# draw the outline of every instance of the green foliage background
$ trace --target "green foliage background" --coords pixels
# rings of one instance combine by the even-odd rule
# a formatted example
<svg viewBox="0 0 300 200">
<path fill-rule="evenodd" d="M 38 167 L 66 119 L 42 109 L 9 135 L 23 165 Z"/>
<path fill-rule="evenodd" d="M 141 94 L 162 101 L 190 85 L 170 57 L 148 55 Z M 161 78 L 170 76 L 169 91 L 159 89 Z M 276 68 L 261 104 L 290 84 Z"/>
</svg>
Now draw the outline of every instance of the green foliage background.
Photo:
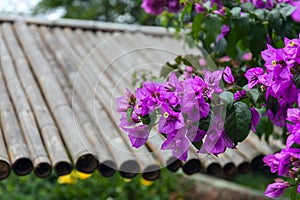
<svg viewBox="0 0 300 200">
<path fill-rule="evenodd" d="M 142 0 L 43 0 L 34 8 L 33 13 L 34 15 L 41 14 L 45 14 L 53 12 L 57 9 L 64 9 L 65 11 L 63 18 L 67 18 L 84 19 L 106 21 L 112 22 L 131 23 L 153 25 L 159 24 L 159 22 L 155 16 L 148 15 L 141 7 Z"/>
</svg>

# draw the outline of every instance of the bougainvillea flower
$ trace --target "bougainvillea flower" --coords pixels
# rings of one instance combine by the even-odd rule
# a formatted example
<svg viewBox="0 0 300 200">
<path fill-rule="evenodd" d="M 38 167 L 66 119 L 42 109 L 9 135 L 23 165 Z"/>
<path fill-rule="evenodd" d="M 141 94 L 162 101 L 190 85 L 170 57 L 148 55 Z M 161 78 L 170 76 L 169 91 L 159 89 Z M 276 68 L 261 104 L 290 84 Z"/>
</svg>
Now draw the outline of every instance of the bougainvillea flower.
<svg viewBox="0 0 300 200">
<path fill-rule="evenodd" d="M 294 21 L 299 22 L 300 22 L 300 1 L 291 1 L 290 4 L 295 7 L 295 9 L 291 15 L 291 17 Z"/>
<path fill-rule="evenodd" d="M 262 82 L 264 78 L 264 73 L 263 69 L 259 67 L 255 67 L 255 68 L 248 69 L 245 74 L 245 76 L 248 80 L 248 88 L 251 89 L 259 83 L 263 83 Z"/>
<path fill-rule="evenodd" d="M 261 55 L 264 61 L 265 61 L 265 65 L 266 67 L 269 71 L 273 71 L 275 66 L 281 65 L 281 61 L 282 63 L 284 60 L 284 53 L 283 49 L 276 49 L 271 46 L 272 45 L 267 44 L 267 49 L 261 52 Z"/>
<path fill-rule="evenodd" d="M 270 198 L 277 198 L 282 196 L 284 192 L 290 185 L 289 183 L 281 179 L 277 179 L 276 178 L 275 183 L 269 184 L 265 192 L 265 195 Z"/>
<path fill-rule="evenodd" d="M 268 100 L 269 95 L 273 96 L 273 97 L 277 98 L 280 105 L 281 106 L 287 103 L 293 104 L 293 103 L 297 101 L 297 89 L 293 82 L 293 80 L 285 80 L 283 81 L 277 80 L 273 82 L 272 86 L 268 88 L 266 93 L 266 97 Z"/>
<path fill-rule="evenodd" d="M 277 153 L 273 155 L 266 155 L 263 159 L 265 165 L 270 167 L 270 171 L 274 174 L 277 170 L 278 171 L 278 175 L 283 176 L 287 175 L 289 171 L 290 167 L 290 154 L 286 149 L 282 149 L 280 153 Z"/>
<path fill-rule="evenodd" d="M 224 130 L 224 123 L 222 119 L 219 115 L 215 115 L 214 118 L 213 126 L 207 131 L 207 136 L 202 146 L 198 152 L 201 153 L 208 153 L 212 154 L 217 155 L 224 152 L 226 149 L 227 148 L 233 148 L 234 146 L 234 144 Z"/>
<path fill-rule="evenodd" d="M 175 131 L 171 134 L 169 134 L 168 133 L 167 138 L 161 147 L 162 150 L 171 149 L 174 156 L 179 159 L 185 161 L 186 161 L 189 147 L 190 145 L 190 143 L 187 137 L 186 136 L 186 131 L 188 131 L 184 128 L 182 128 L 178 130 L 173 130 Z"/>
<path fill-rule="evenodd" d="M 195 9 L 197 13 L 202 13 L 206 11 L 206 8 L 200 4 L 196 3 L 195 5 Z"/>
<path fill-rule="evenodd" d="M 279 162 L 273 154 L 268 154 L 270 155 L 266 155 L 263 159 L 263 163 L 264 161 L 265 165 L 270 167 L 270 171 L 273 173 L 277 172 L 278 168 Z"/>
<path fill-rule="evenodd" d="M 184 120 L 181 112 L 176 112 L 169 107 L 162 107 L 161 112 L 162 110 L 162 115 L 160 119 L 158 124 L 159 132 L 164 133 L 171 133 L 175 130 L 184 127 Z"/>
<path fill-rule="evenodd" d="M 275 1 L 273 0 L 265 0 L 267 1 L 261 0 L 252 0 L 253 5 L 257 8 L 262 9 L 272 9 L 274 6 Z"/>
<path fill-rule="evenodd" d="M 285 125 L 285 121 L 287 114 L 287 110 L 288 106 L 289 105 L 285 104 L 281 106 L 280 106 L 276 113 L 274 114 L 270 109 L 267 111 L 267 115 L 273 124 L 278 125 L 276 126 L 283 127 Z"/>
<path fill-rule="evenodd" d="M 141 6 L 148 14 L 157 15 L 161 14 L 164 10 L 165 5 L 166 7 L 167 1 L 168 0 L 143 0 L 143 2 Z"/>
<path fill-rule="evenodd" d="M 216 42 L 218 42 L 227 35 L 230 31 L 230 27 L 227 25 L 222 25 L 221 30 L 221 32 L 218 36 L 216 40 Z"/>
<path fill-rule="evenodd" d="M 224 81 L 230 84 L 234 83 L 235 79 L 234 81 L 234 76 L 232 74 L 231 70 L 227 65 L 226 67 L 223 71 L 223 77 Z"/>
<path fill-rule="evenodd" d="M 145 125 L 140 125 L 132 128 L 128 128 L 127 131 L 124 127 L 123 130 L 126 130 L 124 131 L 128 132 L 128 136 L 133 147 L 138 148 L 143 145 L 145 144 L 148 139 L 149 135 L 149 127 Z"/>
<path fill-rule="evenodd" d="M 136 100 L 135 95 L 128 89 L 126 89 L 125 94 L 124 96 L 119 97 L 116 99 L 117 103 L 117 111 L 120 112 L 128 112 L 126 111 L 130 108 L 133 108 L 135 104 Z"/>
<path fill-rule="evenodd" d="M 259 123 L 260 116 L 259 115 L 258 111 L 254 108 L 250 108 L 250 110 L 252 114 L 251 126 L 251 130 L 254 132 L 256 132 L 255 126 Z"/>
<path fill-rule="evenodd" d="M 234 101 L 238 101 L 239 100 L 246 96 L 246 91 L 244 90 L 240 90 L 234 93 Z"/>
<path fill-rule="evenodd" d="M 285 37 L 284 40 L 285 45 L 284 50 L 286 57 L 286 58 L 290 60 L 294 60 L 299 63 L 300 59 L 300 40 L 298 38 L 296 39 L 289 40 L 289 39 Z"/>
<path fill-rule="evenodd" d="M 154 110 L 160 105 L 162 104 L 162 102 L 160 98 L 160 94 L 163 89 L 161 84 L 153 82 L 144 82 L 142 88 L 138 88 L 136 92 L 136 98 L 140 100 L 141 101 L 142 113 L 143 116 L 149 114 L 149 112 L 150 112 Z"/>
<path fill-rule="evenodd" d="M 210 90 L 214 93 L 221 93 L 223 90 L 220 88 L 219 83 L 222 77 L 223 72 L 220 70 L 218 70 L 213 72 L 207 71 L 205 72 L 204 77 L 204 82 L 209 86 Z"/>
<path fill-rule="evenodd" d="M 176 13 L 182 9 L 183 8 L 183 4 L 182 3 L 181 5 L 179 0 L 168 0 L 167 3 L 168 11 L 172 13 Z"/>
<path fill-rule="evenodd" d="M 198 126 L 191 126 L 189 127 L 188 128 L 186 136 L 187 136 L 187 137 L 190 141 L 191 142 L 198 142 L 202 140 L 206 134 L 206 131 L 199 129 Z"/>
</svg>

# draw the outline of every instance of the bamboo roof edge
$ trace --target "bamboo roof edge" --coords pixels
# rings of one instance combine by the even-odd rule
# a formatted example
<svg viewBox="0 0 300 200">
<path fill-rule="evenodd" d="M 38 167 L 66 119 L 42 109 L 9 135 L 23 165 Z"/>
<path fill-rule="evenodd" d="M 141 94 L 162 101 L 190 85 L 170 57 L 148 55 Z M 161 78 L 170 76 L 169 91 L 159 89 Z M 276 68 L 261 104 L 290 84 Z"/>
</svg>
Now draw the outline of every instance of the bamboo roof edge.
<svg viewBox="0 0 300 200">
<path fill-rule="evenodd" d="M 123 31 L 134 32 L 139 32 L 155 36 L 172 36 L 175 32 L 175 28 L 170 28 L 166 29 L 165 27 L 157 26 L 150 26 L 134 24 L 126 24 L 110 22 L 104 22 L 91 20 L 73 19 L 69 19 L 63 18 L 55 20 L 51 20 L 43 18 L 34 17 L 26 16 L 9 16 L 0 14 L 0 23 L 7 22 L 12 23 L 18 21 L 23 21 L 26 23 L 30 24 L 43 25 L 53 27 L 62 27 L 77 28 L 89 30 L 99 30 L 113 32 L 118 31 L 125 32 Z"/>
</svg>

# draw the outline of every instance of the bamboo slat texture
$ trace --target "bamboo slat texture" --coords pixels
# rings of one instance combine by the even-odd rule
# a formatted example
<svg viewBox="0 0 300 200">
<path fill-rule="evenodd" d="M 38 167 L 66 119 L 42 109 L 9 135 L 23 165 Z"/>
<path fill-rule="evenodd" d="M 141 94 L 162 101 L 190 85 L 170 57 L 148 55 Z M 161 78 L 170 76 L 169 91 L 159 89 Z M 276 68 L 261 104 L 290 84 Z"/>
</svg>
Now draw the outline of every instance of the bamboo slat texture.
<svg viewBox="0 0 300 200">
<path fill-rule="evenodd" d="M 211 175 L 231 177 L 238 173 L 244 173 L 259 166 L 263 155 L 275 152 L 280 144 L 275 140 L 269 147 L 267 143 L 258 139 L 255 135 L 250 135 L 245 142 L 239 145 L 239 150 L 228 150 L 218 158 L 211 155 L 199 155 L 194 147 L 190 148 L 187 162 L 182 162 L 174 157 L 170 151 L 163 151 L 159 149 L 164 140 L 154 127 L 146 146 L 136 149 L 131 147 L 128 137 L 118 126 L 120 116 L 116 112 L 115 98 L 121 96 L 127 88 L 132 88 L 132 75 L 138 70 L 151 71 L 153 75 L 159 76 L 160 67 L 168 61 L 172 61 L 176 56 L 181 55 L 200 53 L 197 49 L 184 48 L 182 41 L 173 38 L 160 28 L 100 23 L 90 21 L 64 20 L 52 22 L 31 18 L 26 19 L 0 18 L 0 126 L 0 180 L 7 178 L 12 170 L 19 176 L 26 175 L 33 170 L 37 177 L 48 177 L 52 170 L 59 176 L 70 173 L 73 168 L 83 172 L 90 173 L 97 169 L 105 177 L 112 176 L 116 171 L 126 178 L 132 178 L 140 173 L 146 180 L 156 180 L 160 175 L 160 169 L 165 167 L 174 172 L 181 168 L 183 172 L 189 175 L 196 173 L 207 173 Z"/>
</svg>

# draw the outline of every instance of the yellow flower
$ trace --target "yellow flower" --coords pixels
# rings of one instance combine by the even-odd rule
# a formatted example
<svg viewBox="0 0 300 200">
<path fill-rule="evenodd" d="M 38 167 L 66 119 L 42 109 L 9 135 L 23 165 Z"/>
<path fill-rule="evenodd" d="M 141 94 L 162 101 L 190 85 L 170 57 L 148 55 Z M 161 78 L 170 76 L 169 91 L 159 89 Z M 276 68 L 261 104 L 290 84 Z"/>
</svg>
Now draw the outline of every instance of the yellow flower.
<svg viewBox="0 0 300 200">
<path fill-rule="evenodd" d="M 140 181 L 142 185 L 147 186 L 149 186 L 153 184 L 153 181 L 149 181 L 144 179 L 145 178 L 141 178 L 141 181 Z"/>
<path fill-rule="evenodd" d="M 124 182 L 131 182 L 132 179 L 127 178 L 123 178 Z"/>
<path fill-rule="evenodd" d="M 57 182 L 60 184 L 76 184 L 77 182 L 77 181 L 76 177 L 73 176 L 71 172 L 70 174 L 59 176 Z"/>
<path fill-rule="evenodd" d="M 77 177 L 82 180 L 88 179 L 88 178 L 92 176 L 92 174 L 89 174 L 81 172 L 76 170 Z"/>
</svg>

